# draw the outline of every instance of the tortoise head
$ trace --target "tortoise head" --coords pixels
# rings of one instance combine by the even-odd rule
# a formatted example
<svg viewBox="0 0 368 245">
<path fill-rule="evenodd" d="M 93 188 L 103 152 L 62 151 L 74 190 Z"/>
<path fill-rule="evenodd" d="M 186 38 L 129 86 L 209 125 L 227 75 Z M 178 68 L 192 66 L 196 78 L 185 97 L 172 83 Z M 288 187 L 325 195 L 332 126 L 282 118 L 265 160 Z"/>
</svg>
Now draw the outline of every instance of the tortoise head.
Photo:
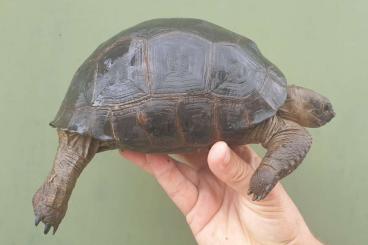
<svg viewBox="0 0 368 245">
<path fill-rule="evenodd" d="M 318 127 L 322 126 L 331 120 L 335 115 L 332 105 L 329 100 L 325 97 L 319 94 L 314 92 L 313 96 L 311 96 L 305 105 L 306 109 L 310 113 L 310 117 L 308 118 L 309 122 L 310 123 L 316 127 Z"/>
<path fill-rule="evenodd" d="M 288 86 L 288 92 L 287 99 L 284 105 L 280 108 L 279 115 L 284 118 L 290 120 L 294 121 L 301 125 L 301 126 L 313 128 L 321 127 L 331 120 L 335 115 L 332 105 L 328 98 L 320 94 L 309 89 L 297 86 Z"/>
</svg>

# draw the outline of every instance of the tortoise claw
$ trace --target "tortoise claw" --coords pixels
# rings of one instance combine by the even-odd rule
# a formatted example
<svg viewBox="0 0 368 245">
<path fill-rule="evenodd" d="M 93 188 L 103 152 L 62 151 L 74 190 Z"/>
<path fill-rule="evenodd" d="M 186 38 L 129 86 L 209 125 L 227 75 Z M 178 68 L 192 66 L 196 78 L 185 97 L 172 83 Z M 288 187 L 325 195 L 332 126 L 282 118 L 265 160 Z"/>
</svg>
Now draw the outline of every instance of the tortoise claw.
<svg viewBox="0 0 368 245">
<path fill-rule="evenodd" d="M 252 201 L 256 201 L 260 200 L 260 196 L 257 196 L 257 195 L 253 193 Z"/>
<path fill-rule="evenodd" d="M 52 233 L 54 236 L 58 228 L 58 225 L 54 225 L 53 228 L 53 233 Z"/>
<path fill-rule="evenodd" d="M 38 225 L 41 221 L 41 217 L 40 216 L 36 216 L 35 221 L 35 226 L 39 226 Z"/>
<path fill-rule="evenodd" d="M 45 235 L 48 234 L 49 231 L 51 227 L 51 224 L 45 224 L 44 233 Z"/>
<path fill-rule="evenodd" d="M 273 185 L 274 184 L 269 184 L 258 193 L 255 191 L 250 190 L 248 191 L 248 195 L 253 195 L 252 197 L 252 201 L 259 201 L 264 199 L 272 189 Z"/>
<path fill-rule="evenodd" d="M 260 166 L 253 175 L 250 182 L 249 190 L 248 194 L 253 195 L 252 198 L 253 201 L 259 201 L 265 198 L 271 191 L 276 184 L 277 184 L 278 178 L 274 171 L 270 168 L 265 166 Z"/>
</svg>

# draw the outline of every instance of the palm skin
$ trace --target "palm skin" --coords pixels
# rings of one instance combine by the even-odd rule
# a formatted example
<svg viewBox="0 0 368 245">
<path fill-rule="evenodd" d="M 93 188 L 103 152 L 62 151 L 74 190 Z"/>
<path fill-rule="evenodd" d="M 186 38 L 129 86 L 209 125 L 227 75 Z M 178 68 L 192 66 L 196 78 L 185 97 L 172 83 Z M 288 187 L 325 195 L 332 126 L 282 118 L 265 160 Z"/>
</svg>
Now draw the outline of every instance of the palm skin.
<svg viewBox="0 0 368 245">
<path fill-rule="evenodd" d="M 260 162 L 260 158 L 248 146 L 239 146 L 232 150 L 223 142 L 218 142 L 209 150 L 202 150 L 195 153 L 178 155 L 178 157 L 182 163 L 166 155 L 146 154 L 129 151 L 122 151 L 123 156 L 154 176 L 168 195 L 185 216 L 188 223 L 198 244 L 203 245 L 229 244 L 233 245 L 242 244 L 320 244 L 310 232 L 298 210 L 281 185 L 277 184 L 268 196 L 263 201 L 253 201 L 247 194 L 251 177 Z"/>
</svg>

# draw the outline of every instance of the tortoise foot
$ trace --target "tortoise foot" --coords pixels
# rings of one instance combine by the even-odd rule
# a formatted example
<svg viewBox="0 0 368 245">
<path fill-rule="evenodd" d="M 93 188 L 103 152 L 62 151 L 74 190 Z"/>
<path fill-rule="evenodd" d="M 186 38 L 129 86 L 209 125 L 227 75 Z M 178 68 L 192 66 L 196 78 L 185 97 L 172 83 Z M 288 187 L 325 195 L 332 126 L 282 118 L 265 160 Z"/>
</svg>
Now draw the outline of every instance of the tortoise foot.
<svg viewBox="0 0 368 245">
<path fill-rule="evenodd" d="M 44 230 L 44 234 L 48 234 L 52 226 L 53 228 L 53 234 L 55 234 L 57 230 L 59 225 L 65 214 L 67 209 L 67 201 L 61 190 L 53 185 L 47 183 L 42 186 L 35 194 L 33 198 L 33 205 L 35 216 L 35 224 L 36 226 L 41 222 L 45 224 Z"/>
<path fill-rule="evenodd" d="M 261 166 L 260 168 L 256 170 L 256 171 L 252 177 L 250 183 L 250 187 L 248 193 L 248 195 L 253 195 L 252 200 L 255 201 L 259 201 L 265 198 L 277 183 L 278 179 L 275 172 L 271 167 L 267 166 Z"/>
</svg>

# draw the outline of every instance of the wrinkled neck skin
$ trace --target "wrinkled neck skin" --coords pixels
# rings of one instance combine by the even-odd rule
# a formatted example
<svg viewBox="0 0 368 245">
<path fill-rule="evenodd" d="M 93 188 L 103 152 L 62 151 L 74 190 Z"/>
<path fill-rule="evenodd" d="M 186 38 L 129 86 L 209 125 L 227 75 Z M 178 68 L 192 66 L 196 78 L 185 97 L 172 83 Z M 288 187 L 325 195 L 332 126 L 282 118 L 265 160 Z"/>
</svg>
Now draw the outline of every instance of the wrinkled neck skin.
<svg viewBox="0 0 368 245">
<path fill-rule="evenodd" d="M 298 89 L 292 89 L 289 85 L 288 89 L 287 98 L 283 106 L 279 109 L 278 114 L 281 117 L 285 119 L 297 122 L 301 125 L 306 123 L 308 121 L 307 116 L 303 113 L 305 101 L 304 100 L 303 92 Z"/>
</svg>

